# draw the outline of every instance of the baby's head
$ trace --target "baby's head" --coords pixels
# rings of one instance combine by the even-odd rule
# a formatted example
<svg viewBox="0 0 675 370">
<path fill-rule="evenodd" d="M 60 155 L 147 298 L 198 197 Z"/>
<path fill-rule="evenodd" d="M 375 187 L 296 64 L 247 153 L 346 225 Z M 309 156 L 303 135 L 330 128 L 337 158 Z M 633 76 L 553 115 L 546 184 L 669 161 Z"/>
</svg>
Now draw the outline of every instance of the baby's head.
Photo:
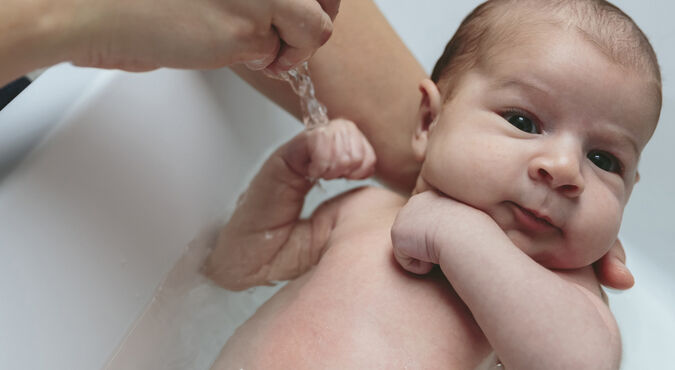
<svg viewBox="0 0 675 370">
<path fill-rule="evenodd" d="M 617 237 L 624 207 L 638 178 L 637 166 L 641 152 L 653 133 L 660 115 L 661 97 L 660 73 L 655 55 L 647 39 L 629 17 L 605 1 L 585 0 L 494 0 L 481 5 L 465 19 L 436 65 L 431 81 L 422 81 L 423 97 L 412 149 L 423 164 L 416 191 L 434 188 L 451 197 L 488 213 L 519 248 L 548 268 L 577 268 L 591 264 L 605 254 Z"/>
</svg>

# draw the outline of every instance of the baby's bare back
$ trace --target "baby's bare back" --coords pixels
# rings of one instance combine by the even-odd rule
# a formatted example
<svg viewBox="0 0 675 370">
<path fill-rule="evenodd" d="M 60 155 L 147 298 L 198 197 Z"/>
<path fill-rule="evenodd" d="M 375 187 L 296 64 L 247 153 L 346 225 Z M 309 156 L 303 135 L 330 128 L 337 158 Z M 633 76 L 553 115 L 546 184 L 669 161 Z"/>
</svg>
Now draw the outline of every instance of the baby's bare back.
<svg viewBox="0 0 675 370">
<path fill-rule="evenodd" d="M 474 369 L 492 350 L 468 310 L 457 296 L 440 271 L 421 277 L 414 276 L 401 269 L 394 259 L 391 250 L 390 229 L 398 209 L 406 202 L 405 198 L 384 189 L 364 188 L 341 199 L 338 221 L 331 235 L 328 248 L 317 265 L 302 276 L 290 282 L 268 301 L 231 337 L 214 365 L 214 369 L 286 369 L 407 368 L 418 369 L 445 368 Z"/>
</svg>

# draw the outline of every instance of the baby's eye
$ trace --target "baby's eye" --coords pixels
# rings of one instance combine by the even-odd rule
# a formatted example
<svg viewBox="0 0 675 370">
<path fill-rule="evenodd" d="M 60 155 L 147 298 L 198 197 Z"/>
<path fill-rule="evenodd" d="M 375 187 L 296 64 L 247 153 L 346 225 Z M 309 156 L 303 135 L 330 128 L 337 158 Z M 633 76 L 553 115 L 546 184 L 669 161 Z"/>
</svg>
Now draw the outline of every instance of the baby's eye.
<svg viewBox="0 0 675 370">
<path fill-rule="evenodd" d="M 529 133 L 535 134 L 539 133 L 539 129 L 532 119 L 528 118 L 525 114 L 515 111 L 509 111 L 502 114 L 503 118 L 507 120 L 511 124 L 520 130 Z"/>
<path fill-rule="evenodd" d="M 605 171 L 620 174 L 622 170 L 621 162 L 614 156 L 608 153 L 601 151 L 590 151 L 587 156 L 596 166 Z"/>
</svg>

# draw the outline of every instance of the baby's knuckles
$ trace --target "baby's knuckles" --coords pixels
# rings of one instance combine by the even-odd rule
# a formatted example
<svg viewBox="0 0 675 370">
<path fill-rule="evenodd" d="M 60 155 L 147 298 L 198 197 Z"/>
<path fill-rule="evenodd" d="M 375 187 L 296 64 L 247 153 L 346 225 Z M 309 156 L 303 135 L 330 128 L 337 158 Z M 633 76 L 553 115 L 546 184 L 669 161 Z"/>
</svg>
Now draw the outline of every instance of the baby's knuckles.
<svg viewBox="0 0 675 370">
<path fill-rule="evenodd" d="M 433 192 L 425 192 L 413 196 L 399 212 L 393 225 L 391 233 L 393 246 L 399 255 L 405 255 L 425 262 L 438 263 L 437 253 L 433 250 L 433 245 L 432 238 L 439 233 L 436 232 L 441 225 L 433 200 L 434 195 Z"/>
<path fill-rule="evenodd" d="M 392 242 L 395 248 L 401 248 L 405 254 L 424 261 L 439 263 L 441 249 L 464 246 L 475 236 L 473 231 L 477 229 L 491 230 L 498 227 L 488 214 L 470 206 L 439 194 L 434 191 L 426 191 L 412 197 L 399 213 L 392 229 Z"/>
<path fill-rule="evenodd" d="M 331 178 L 342 176 L 348 177 L 352 171 L 358 170 L 365 159 L 365 155 L 366 150 L 362 147 L 366 139 L 353 122 L 343 119 L 335 119 L 330 122 L 328 126 L 323 126 L 307 131 L 309 150 L 311 157 L 310 161 L 319 167 L 327 170 L 318 176 L 323 176 L 327 175 Z M 329 163 L 315 163 L 325 161 Z"/>
</svg>

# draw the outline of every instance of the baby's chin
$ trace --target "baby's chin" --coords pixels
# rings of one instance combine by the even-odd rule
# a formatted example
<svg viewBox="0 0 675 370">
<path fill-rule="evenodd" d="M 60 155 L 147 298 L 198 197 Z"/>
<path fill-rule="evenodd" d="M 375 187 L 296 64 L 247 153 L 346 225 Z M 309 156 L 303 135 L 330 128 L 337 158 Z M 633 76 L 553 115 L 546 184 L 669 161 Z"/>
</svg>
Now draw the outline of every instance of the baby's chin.
<svg viewBox="0 0 675 370">
<path fill-rule="evenodd" d="M 597 256 L 593 256 L 585 254 L 583 255 L 561 245 L 560 241 L 547 243 L 539 241 L 534 241 L 529 237 L 518 230 L 508 230 L 504 232 L 514 244 L 518 248 L 539 264 L 550 269 L 575 269 L 585 267 L 590 265 L 602 257 L 609 247 Z M 587 251 L 591 248 L 575 248 L 575 250 L 582 251 Z"/>
</svg>

